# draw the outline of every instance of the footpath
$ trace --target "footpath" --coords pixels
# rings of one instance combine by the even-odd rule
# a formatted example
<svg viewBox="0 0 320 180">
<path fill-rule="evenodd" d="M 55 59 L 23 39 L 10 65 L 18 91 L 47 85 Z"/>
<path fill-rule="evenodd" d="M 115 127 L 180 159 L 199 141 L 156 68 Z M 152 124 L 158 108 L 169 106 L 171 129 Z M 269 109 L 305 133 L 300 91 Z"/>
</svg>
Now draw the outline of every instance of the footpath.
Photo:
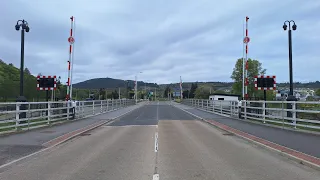
<svg viewBox="0 0 320 180">
<path fill-rule="evenodd" d="M 202 119 L 206 122 L 215 126 L 221 129 L 226 130 L 236 135 L 255 143 L 276 151 L 296 160 L 300 162 L 304 162 L 308 164 L 312 164 L 312 166 L 320 169 L 320 135 L 278 128 L 274 127 L 266 126 L 262 124 L 257 124 L 237 119 L 227 117 L 197 109 L 189 106 L 173 102 L 172 101 L 172 105 L 173 105 L 187 112 L 197 116 Z"/>
<path fill-rule="evenodd" d="M 53 146 L 69 139 L 85 131 L 87 131 L 110 121 L 128 113 L 144 105 L 146 103 L 139 103 L 139 104 L 123 108 L 113 111 L 102 114 L 68 122 L 50 127 L 41 128 L 14 134 L 4 135 L 0 135 L 0 166 L 9 162 L 20 158 L 27 155 L 48 147 Z"/>
</svg>

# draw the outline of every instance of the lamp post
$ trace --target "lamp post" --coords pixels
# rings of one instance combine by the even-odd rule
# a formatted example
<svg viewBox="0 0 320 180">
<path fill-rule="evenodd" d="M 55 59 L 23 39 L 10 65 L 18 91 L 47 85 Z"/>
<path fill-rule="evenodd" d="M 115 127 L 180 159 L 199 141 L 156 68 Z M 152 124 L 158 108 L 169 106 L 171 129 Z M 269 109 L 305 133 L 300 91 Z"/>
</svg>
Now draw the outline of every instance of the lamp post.
<svg viewBox="0 0 320 180">
<path fill-rule="evenodd" d="M 292 56 L 292 31 L 293 29 L 295 31 L 297 28 L 297 26 L 293 20 L 288 21 L 287 19 L 284 23 L 283 28 L 285 32 L 289 26 L 288 32 L 288 36 L 289 50 L 289 71 L 290 85 L 290 89 L 289 94 L 287 98 L 287 101 L 295 101 L 297 100 L 295 96 L 293 94 L 293 79 Z M 292 117 L 292 113 L 289 111 L 287 111 L 287 115 L 288 117 Z M 289 103 L 287 109 L 292 109 L 292 105 L 290 104 Z M 291 23 L 293 23 L 293 24 L 291 27 Z M 292 30 L 290 29 L 292 28 Z"/>
<path fill-rule="evenodd" d="M 21 54 L 20 71 L 20 97 L 23 97 L 24 91 L 23 93 L 24 77 L 24 48 L 25 32 L 29 32 L 30 30 L 29 25 L 28 27 L 28 22 L 24 20 L 18 20 L 15 26 L 15 28 L 18 32 L 19 31 L 21 26 Z M 25 99 L 24 97 L 23 99 Z"/>
<path fill-rule="evenodd" d="M 21 54 L 20 71 L 20 92 L 18 97 L 16 101 L 19 102 L 26 102 L 27 100 L 24 96 L 24 48 L 25 32 L 29 32 L 30 30 L 29 25 L 28 27 L 28 22 L 23 19 L 24 20 L 18 20 L 15 26 L 16 31 L 19 31 L 21 26 Z M 26 118 L 26 113 L 24 112 L 19 114 L 19 119 Z M 21 110 L 25 110 L 26 109 L 26 105 L 21 105 L 20 108 Z"/>
</svg>

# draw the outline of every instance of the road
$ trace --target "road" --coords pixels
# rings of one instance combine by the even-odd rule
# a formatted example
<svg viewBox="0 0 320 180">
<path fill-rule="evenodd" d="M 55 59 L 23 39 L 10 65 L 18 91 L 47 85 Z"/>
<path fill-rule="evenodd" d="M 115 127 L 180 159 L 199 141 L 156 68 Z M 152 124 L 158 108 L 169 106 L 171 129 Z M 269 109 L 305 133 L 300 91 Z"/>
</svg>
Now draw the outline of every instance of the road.
<svg viewBox="0 0 320 180">
<path fill-rule="evenodd" d="M 233 118 L 222 116 L 215 114 L 207 112 L 188 106 L 176 103 L 174 105 L 196 115 L 209 120 L 213 120 L 231 127 L 264 139 L 295 150 L 300 152 L 314 156 L 320 158 L 320 136 L 316 134 L 306 133 L 278 128 L 263 125 L 259 124 L 255 124 L 247 121 L 242 121 L 233 119 Z"/>
<path fill-rule="evenodd" d="M 35 152 L 47 147 L 46 145 L 49 141 L 71 132 L 84 128 L 93 124 L 98 124 L 104 122 L 108 122 L 110 118 L 111 120 L 121 115 L 138 108 L 143 105 L 141 102 L 140 104 L 127 107 L 123 108 L 117 110 L 102 114 L 91 117 L 78 120 L 73 120 L 59 125 L 36 129 L 28 131 L 22 133 L 18 133 L 5 136 L 0 136 L 0 166 L 7 163 L 20 158 L 27 155 Z"/>
<path fill-rule="evenodd" d="M 291 180 L 315 180 L 320 178 L 320 172 L 303 165 L 294 162 L 284 157 L 255 146 L 250 143 L 195 119 L 190 115 L 164 102 L 155 102 L 144 106 L 117 120 L 91 131 L 63 144 L 50 149 L 22 162 L 11 166 L 0 171 L 0 179 L 7 180 L 88 180 L 149 180 L 153 179 L 170 180 L 271 180 L 277 179 L 282 180 L 286 179 Z"/>
</svg>

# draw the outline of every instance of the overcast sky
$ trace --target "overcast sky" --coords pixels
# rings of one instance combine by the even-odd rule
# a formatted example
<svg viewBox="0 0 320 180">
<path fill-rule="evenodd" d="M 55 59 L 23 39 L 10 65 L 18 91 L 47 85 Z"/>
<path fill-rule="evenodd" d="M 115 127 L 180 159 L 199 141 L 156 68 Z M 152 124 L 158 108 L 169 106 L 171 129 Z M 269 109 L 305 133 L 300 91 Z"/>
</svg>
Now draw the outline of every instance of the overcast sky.
<svg viewBox="0 0 320 180">
<path fill-rule="evenodd" d="M 20 67 L 20 34 L 14 28 L 16 21 L 23 18 L 28 21 L 31 31 L 26 35 L 25 56 L 25 66 L 29 68 L 32 74 L 54 75 L 61 76 L 65 83 L 67 78 L 68 43 L 67 39 L 70 31 L 70 17 L 74 16 L 76 21 L 74 61 L 74 83 L 97 77 L 108 77 L 120 79 L 134 79 L 135 74 L 142 72 L 138 76 L 138 80 L 160 83 L 178 82 L 181 74 L 183 81 L 231 81 L 230 77 L 236 60 L 242 57 L 243 51 L 243 25 L 245 16 L 249 16 L 249 35 L 251 39 L 249 46 L 249 57 L 260 60 L 268 75 L 276 75 L 278 82 L 288 81 L 289 77 L 288 68 L 288 31 L 283 31 L 282 26 L 285 20 L 294 20 L 299 28 L 293 32 L 293 59 L 294 81 L 319 81 L 320 57 L 320 0 L 226 0 L 222 1 L 204 0 L 67 0 L 0 0 L 0 59 Z"/>
</svg>

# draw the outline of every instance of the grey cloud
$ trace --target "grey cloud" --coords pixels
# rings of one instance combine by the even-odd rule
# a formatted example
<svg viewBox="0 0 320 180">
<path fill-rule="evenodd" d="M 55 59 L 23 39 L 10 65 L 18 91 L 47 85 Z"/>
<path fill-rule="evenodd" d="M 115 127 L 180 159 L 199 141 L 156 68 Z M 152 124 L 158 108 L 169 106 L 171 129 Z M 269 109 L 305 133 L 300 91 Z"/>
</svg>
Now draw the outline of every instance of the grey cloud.
<svg viewBox="0 0 320 180">
<path fill-rule="evenodd" d="M 26 36 L 26 64 L 34 74 L 40 72 L 61 75 L 64 80 L 67 74 L 68 42 L 70 23 L 67 19 L 72 15 L 78 17 L 76 32 L 74 76 L 74 82 L 80 81 L 96 77 L 110 77 L 128 79 L 133 79 L 136 72 L 143 71 L 138 78 L 143 80 L 152 79 L 158 83 L 178 81 L 181 74 L 185 81 L 231 81 L 230 76 L 236 60 L 242 57 L 243 22 L 246 15 L 250 16 L 249 25 L 249 35 L 251 39 L 249 46 L 249 58 L 259 59 L 268 70 L 268 73 L 277 75 L 279 82 L 288 80 L 287 66 L 288 52 L 287 34 L 282 29 L 283 20 L 294 18 L 298 25 L 298 30 L 293 33 L 295 80 L 318 79 L 315 75 L 319 66 L 316 62 L 320 55 L 317 49 L 319 40 L 318 30 L 320 25 L 315 22 L 318 12 L 319 3 L 309 0 L 303 1 L 295 0 L 290 3 L 275 0 L 267 1 L 255 1 L 249 0 L 241 2 L 229 0 L 218 3 L 209 1 L 155 1 L 151 2 L 147 0 L 134 1 L 110 1 L 106 5 L 100 1 L 87 4 L 76 1 L 64 2 L 59 0 L 49 3 L 41 3 L 37 7 L 33 1 L 24 1 L 23 7 L 15 7 L 16 1 L 6 1 L 6 9 L 0 12 L 1 18 L 0 23 L 4 26 L 0 31 L 0 57 L 7 62 L 12 62 L 18 66 L 20 57 L 20 35 L 14 29 L 15 21 L 21 17 L 19 12 L 24 12 L 23 17 L 27 19 L 32 29 Z M 50 9 L 43 11 L 44 4 L 50 4 Z M 68 11 L 64 10 L 71 4 L 75 6 Z M 0 6 L 4 6 L 4 2 L 0 2 Z M 52 4 L 60 4 L 58 8 Z M 300 65 L 308 59 L 308 63 Z M 36 16 L 37 12 L 42 16 Z"/>
</svg>

